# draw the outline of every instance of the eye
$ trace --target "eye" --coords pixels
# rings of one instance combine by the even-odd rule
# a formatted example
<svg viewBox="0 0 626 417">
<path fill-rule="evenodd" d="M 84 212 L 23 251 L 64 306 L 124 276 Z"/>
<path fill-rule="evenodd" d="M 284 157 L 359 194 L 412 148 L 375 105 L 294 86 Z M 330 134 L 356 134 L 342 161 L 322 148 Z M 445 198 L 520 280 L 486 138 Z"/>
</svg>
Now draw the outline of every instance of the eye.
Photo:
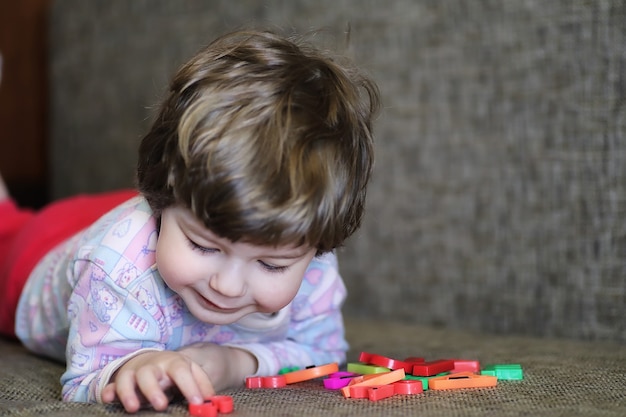
<svg viewBox="0 0 626 417">
<path fill-rule="evenodd" d="M 218 249 L 214 248 L 208 248 L 200 245 L 195 242 L 189 238 L 187 238 L 187 241 L 192 250 L 197 251 L 203 254 L 215 253 L 219 251 Z"/>
<path fill-rule="evenodd" d="M 283 266 L 273 265 L 260 260 L 258 260 L 258 262 L 261 266 L 264 269 L 269 272 L 274 273 L 280 273 L 284 272 L 289 269 L 289 266 Z"/>
</svg>

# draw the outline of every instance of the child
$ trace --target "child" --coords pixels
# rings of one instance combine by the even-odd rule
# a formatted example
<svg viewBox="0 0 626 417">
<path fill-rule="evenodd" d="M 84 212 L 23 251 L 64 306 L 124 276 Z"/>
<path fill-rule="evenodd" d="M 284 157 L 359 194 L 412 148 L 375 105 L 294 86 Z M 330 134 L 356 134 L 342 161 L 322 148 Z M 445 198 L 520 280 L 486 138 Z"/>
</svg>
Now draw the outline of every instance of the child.
<svg viewBox="0 0 626 417">
<path fill-rule="evenodd" d="M 340 309 L 346 295 L 334 252 L 360 225 L 373 156 L 371 121 L 379 105 L 378 90 L 368 78 L 304 43 L 264 32 L 237 32 L 219 38 L 185 64 L 174 77 L 156 120 L 139 147 L 138 182 L 139 195 L 132 191 L 77 198 L 56 203 L 37 214 L 19 211 L 6 195 L 0 206 L 0 248 L 5 264 L 0 277 L 2 304 L 0 327 L 6 335 L 12 331 L 16 300 L 15 333 L 25 346 L 37 353 L 68 362 L 62 378 L 64 401 L 121 402 L 128 412 L 135 412 L 144 404 L 164 411 L 173 391 L 181 394 L 191 403 L 199 403 L 217 391 L 242 384 L 245 376 L 277 374 L 280 368 L 345 361 L 346 344 Z"/>
</svg>

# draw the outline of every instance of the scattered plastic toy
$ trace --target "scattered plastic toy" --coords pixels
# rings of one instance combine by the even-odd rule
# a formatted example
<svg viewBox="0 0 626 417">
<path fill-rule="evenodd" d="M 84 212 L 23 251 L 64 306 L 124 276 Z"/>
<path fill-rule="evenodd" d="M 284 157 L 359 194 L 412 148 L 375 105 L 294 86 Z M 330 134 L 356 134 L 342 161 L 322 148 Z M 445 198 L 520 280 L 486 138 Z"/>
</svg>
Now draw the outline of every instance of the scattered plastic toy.
<svg viewBox="0 0 626 417">
<path fill-rule="evenodd" d="M 218 413 L 228 414 L 233 412 L 234 408 L 234 403 L 232 397 L 224 395 L 218 395 L 210 398 L 202 404 L 189 404 L 188 410 L 190 415 L 196 417 L 216 417 Z"/>
<path fill-rule="evenodd" d="M 434 377 L 429 380 L 429 387 L 434 390 L 469 388 L 475 388 L 492 387 L 497 385 L 497 377 L 485 375 L 480 375 L 470 372 L 462 372 L 448 375 Z"/>
<path fill-rule="evenodd" d="M 520 364 L 504 364 L 488 365 L 482 368 L 477 360 L 453 359 L 440 359 L 428 362 L 423 357 L 411 357 L 401 360 L 367 352 L 361 352 L 358 363 L 347 363 L 347 372 L 339 372 L 337 363 L 309 367 L 305 369 L 291 367 L 281 369 L 278 376 L 270 377 L 248 377 L 245 384 L 249 388 L 279 388 L 289 384 L 315 379 L 326 376 L 323 382 L 325 388 L 340 391 L 345 398 L 365 398 L 371 401 L 376 401 L 396 395 L 413 395 L 422 393 L 428 389 L 437 390 L 496 387 L 498 380 L 523 380 L 523 372 Z"/>
<path fill-rule="evenodd" d="M 489 375 L 497 377 L 498 380 L 523 380 L 523 372 L 522 368 L 520 364 L 496 364 L 494 365 L 487 365 L 479 372 L 483 375 Z"/>
</svg>

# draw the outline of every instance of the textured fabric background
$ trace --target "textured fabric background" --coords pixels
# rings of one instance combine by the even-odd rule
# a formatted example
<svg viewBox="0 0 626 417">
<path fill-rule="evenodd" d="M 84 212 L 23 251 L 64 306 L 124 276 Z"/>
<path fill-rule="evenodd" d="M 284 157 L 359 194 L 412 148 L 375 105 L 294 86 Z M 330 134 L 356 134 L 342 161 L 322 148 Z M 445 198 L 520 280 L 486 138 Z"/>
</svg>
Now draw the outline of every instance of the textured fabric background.
<svg viewBox="0 0 626 417">
<path fill-rule="evenodd" d="M 361 350 L 397 358 L 422 355 L 429 360 L 444 358 L 477 359 L 483 365 L 497 363 L 521 363 L 525 378 L 521 381 L 499 381 L 495 388 L 442 391 L 430 391 L 414 396 L 397 396 L 377 402 L 357 399 L 345 399 L 337 392 L 324 389 L 321 381 L 304 382 L 279 389 L 260 390 L 234 389 L 224 393 L 233 396 L 236 411 L 231 417 L 333 417 L 337 416 L 374 417 L 402 417 L 409 416 L 432 417 L 473 416 L 594 417 L 623 417 L 626 410 L 626 351 L 619 343 L 564 341 L 523 337 L 487 336 L 471 332 L 437 330 L 421 326 L 349 319 L 347 336 L 352 345 L 348 361 L 356 361 Z M 16 417 L 37 416 L 85 416 L 124 415 L 121 407 L 62 403 L 60 399 L 60 385 L 58 380 L 64 369 L 62 365 L 33 357 L 17 344 L 9 344 L 0 340 L 0 415 Z M 162 414 L 147 410 L 139 416 L 188 416 L 185 404 L 179 401 Z"/>
<path fill-rule="evenodd" d="M 377 163 L 364 227 L 341 253 L 342 268 L 351 294 L 346 309 L 349 314 L 497 332 L 626 342 L 626 208 L 626 1 L 508 0 L 499 1 L 407 0 L 359 0 L 173 1 L 161 0 L 109 1 L 58 0 L 52 9 L 50 53 L 53 191 L 56 196 L 132 185 L 136 145 L 148 126 L 165 83 L 175 68 L 206 42 L 222 32 L 244 26 L 272 25 L 284 30 L 322 29 L 320 41 L 340 50 L 346 46 L 345 29 L 351 28 L 349 52 L 379 81 L 385 105 L 377 126 Z"/>
</svg>

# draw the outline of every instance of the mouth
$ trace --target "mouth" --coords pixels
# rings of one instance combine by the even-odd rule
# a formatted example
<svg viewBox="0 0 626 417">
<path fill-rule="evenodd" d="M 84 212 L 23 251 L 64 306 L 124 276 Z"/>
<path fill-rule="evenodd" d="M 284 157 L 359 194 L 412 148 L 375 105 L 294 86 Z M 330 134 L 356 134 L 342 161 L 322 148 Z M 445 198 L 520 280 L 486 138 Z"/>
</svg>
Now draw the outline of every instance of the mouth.
<svg viewBox="0 0 626 417">
<path fill-rule="evenodd" d="M 241 308 L 237 307 L 232 308 L 219 306 L 203 296 L 200 293 L 196 292 L 196 297 L 200 305 L 204 308 L 208 310 L 220 313 L 230 314 L 235 313 L 241 310 Z"/>
</svg>

